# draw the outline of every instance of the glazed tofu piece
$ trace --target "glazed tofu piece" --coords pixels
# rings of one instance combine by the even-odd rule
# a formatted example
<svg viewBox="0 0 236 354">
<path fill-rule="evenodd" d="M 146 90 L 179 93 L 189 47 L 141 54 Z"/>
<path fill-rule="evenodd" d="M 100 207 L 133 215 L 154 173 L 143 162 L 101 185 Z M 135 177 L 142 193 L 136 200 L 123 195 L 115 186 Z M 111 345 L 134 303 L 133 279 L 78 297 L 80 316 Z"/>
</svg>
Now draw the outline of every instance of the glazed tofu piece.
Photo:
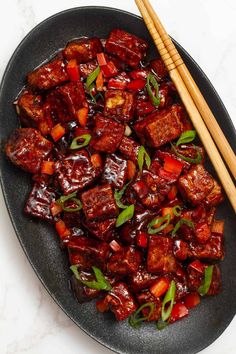
<svg viewBox="0 0 236 354">
<path fill-rule="evenodd" d="M 212 233 L 211 237 L 208 241 L 203 244 L 194 241 L 190 243 L 190 249 L 192 253 L 193 257 L 200 259 L 215 260 L 223 260 L 224 258 L 224 247 L 223 236 L 222 234 L 218 234 Z"/>
<path fill-rule="evenodd" d="M 105 163 L 104 170 L 102 178 L 105 183 L 109 183 L 112 187 L 120 189 L 122 189 L 127 179 L 127 162 L 126 160 L 121 158 L 114 154 L 112 155 L 107 157 Z"/>
<path fill-rule="evenodd" d="M 74 295 L 80 304 L 81 303 L 88 302 L 98 297 L 101 293 L 101 291 L 99 290 L 90 288 L 84 285 L 78 280 L 77 280 L 75 276 L 72 276 L 70 283 L 72 290 Z M 94 277 L 92 277 L 91 273 L 85 272 L 81 272 L 80 274 L 82 279 L 88 281 L 94 280 Z"/>
<path fill-rule="evenodd" d="M 205 243 L 211 238 L 211 231 L 210 227 L 206 221 L 204 222 L 199 222 L 196 224 L 195 225 L 194 231 L 196 240 L 200 243 L 204 244 Z"/>
<path fill-rule="evenodd" d="M 132 291 L 136 293 L 137 292 L 139 292 L 144 289 L 149 288 L 153 285 L 154 282 L 158 279 L 158 275 L 152 274 L 147 271 L 146 268 L 145 268 L 141 266 L 135 273 L 131 274 L 129 278 L 131 286 Z"/>
<path fill-rule="evenodd" d="M 185 198 L 194 205 L 197 205 L 203 202 L 214 188 L 216 183 L 213 178 L 205 169 L 202 164 L 197 165 L 192 167 L 189 172 L 179 178 L 178 185 L 179 185 L 179 189 L 184 198 Z"/>
<path fill-rule="evenodd" d="M 125 136 L 122 138 L 119 148 L 120 153 L 135 163 L 137 163 L 138 155 L 139 148 L 142 146 L 132 139 Z"/>
<path fill-rule="evenodd" d="M 153 113 L 142 120 L 142 121 L 135 124 L 135 131 L 147 145 L 157 148 L 179 137 L 183 130 L 183 125 L 181 121 L 182 117 L 183 111 L 182 107 L 178 105 L 174 105 L 167 109 L 163 110 Z"/>
<path fill-rule="evenodd" d="M 134 95 L 133 93 L 122 90 L 108 90 L 105 95 L 104 115 L 111 118 L 119 121 L 123 123 L 124 122 L 128 122 L 132 120 L 134 115 Z"/>
<path fill-rule="evenodd" d="M 132 67 L 136 67 L 142 59 L 143 60 L 147 52 L 148 46 L 147 42 L 141 39 L 134 35 L 122 30 L 118 29 L 114 29 L 110 34 L 106 42 L 105 48 L 106 52 L 110 53 L 120 59 L 127 64 Z"/>
<path fill-rule="evenodd" d="M 140 306 L 147 303 L 153 303 L 154 305 L 154 310 L 148 321 L 157 321 L 161 316 L 162 301 L 158 298 L 154 296 L 148 291 L 145 291 L 137 295 L 137 299 L 139 303 Z M 142 315 L 145 317 L 147 317 L 151 308 L 147 307 L 142 310 Z"/>
<path fill-rule="evenodd" d="M 53 148 L 53 144 L 41 135 L 41 134 L 38 130 L 31 128 L 20 128 L 15 130 L 9 138 L 6 145 L 6 154 L 12 163 L 19 167 L 27 172 L 35 174 L 40 171 L 42 161 L 47 158 Z"/>
<path fill-rule="evenodd" d="M 124 126 L 121 124 L 109 118 L 101 116 L 102 115 L 97 115 L 95 119 L 95 126 L 93 132 L 93 136 L 90 145 L 96 150 L 108 153 L 114 153 L 118 148 L 124 135 Z"/>
<path fill-rule="evenodd" d="M 55 173 L 60 186 L 62 190 L 65 195 L 72 193 L 75 191 L 80 190 L 89 185 L 98 177 L 101 172 L 101 168 L 95 168 L 91 162 L 90 158 L 86 150 L 80 150 L 67 156 L 60 160 L 55 163 Z"/>
<path fill-rule="evenodd" d="M 35 183 L 27 201 L 24 209 L 25 213 L 31 216 L 39 218 L 43 220 L 50 221 L 54 220 L 53 219 L 50 208 L 51 203 L 55 201 L 57 197 L 55 190 L 45 185 L 39 184 L 40 183 Z"/>
<path fill-rule="evenodd" d="M 152 69 L 155 73 L 159 82 L 166 78 L 168 76 L 168 72 L 163 61 L 160 59 L 153 59 L 155 60 L 151 60 L 150 65 Z"/>
<path fill-rule="evenodd" d="M 53 88 L 58 85 L 60 85 L 69 80 L 64 61 L 59 57 L 56 57 L 56 58 L 34 70 L 34 71 L 29 74 L 28 74 L 27 78 L 28 84 L 34 88 L 41 90 L 47 90 Z"/>
<path fill-rule="evenodd" d="M 214 180 L 213 182 L 214 184 L 213 188 L 209 194 L 206 197 L 204 201 L 204 204 L 208 207 L 213 207 L 219 205 L 224 199 L 224 198 L 221 186 Z"/>
<path fill-rule="evenodd" d="M 92 235 L 101 240 L 104 241 L 108 242 L 112 237 L 113 236 L 113 232 L 115 228 L 116 219 L 114 217 L 113 219 L 109 219 L 102 221 L 89 221 L 84 223 L 84 225 L 89 231 Z"/>
<path fill-rule="evenodd" d="M 174 273 L 177 267 L 177 263 L 173 253 L 173 241 L 171 238 L 162 236 L 150 236 L 148 249 L 147 266 L 147 270 L 152 273 L 157 274 Z"/>
<path fill-rule="evenodd" d="M 113 254 L 109 259 L 107 267 L 108 267 L 108 271 L 113 274 L 122 275 L 128 275 L 131 273 L 137 272 L 142 260 L 141 253 L 137 250 L 136 250 L 132 247 L 125 247 L 120 251 Z"/>
<path fill-rule="evenodd" d="M 86 63 L 83 63 L 79 64 L 79 67 L 80 75 L 82 78 L 86 78 L 98 67 L 98 63 L 97 60 L 93 60 Z"/>
<path fill-rule="evenodd" d="M 118 215 L 118 208 L 115 201 L 112 188 L 108 183 L 104 185 L 100 185 L 87 191 L 82 193 L 81 198 L 82 198 L 83 210 L 88 221 L 95 220 L 104 220 L 113 218 Z"/>
<path fill-rule="evenodd" d="M 68 60 L 72 59 L 76 59 L 78 64 L 79 63 L 86 63 L 96 58 L 97 53 L 99 53 L 103 51 L 102 45 L 100 39 L 99 39 L 95 37 L 93 38 L 87 39 L 89 38 L 83 38 L 76 40 L 73 41 L 67 44 L 67 45 L 63 52 L 64 57 Z"/>
<path fill-rule="evenodd" d="M 109 306 L 110 310 L 114 313 L 117 320 L 120 321 L 124 320 L 129 317 L 132 313 L 136 311 L 137 307 L 133 298 L 126 284 L 121 282 L 116 284 L 115 284 L 112 289 L 108 294 L 105 299 L 106 302 Z"/>
<path fill-rule="evenodd" d="M 93 265 L 104 270 L 106 261 L 109 255 L 109 246 L 107 243 L 82 236 L 79 237 L 72 237 L 67 245 L 69 254 L 70 264 L 73 265 L 78 265 L 79 269 L 84 270 L 90 270 Z"/>
</svg>

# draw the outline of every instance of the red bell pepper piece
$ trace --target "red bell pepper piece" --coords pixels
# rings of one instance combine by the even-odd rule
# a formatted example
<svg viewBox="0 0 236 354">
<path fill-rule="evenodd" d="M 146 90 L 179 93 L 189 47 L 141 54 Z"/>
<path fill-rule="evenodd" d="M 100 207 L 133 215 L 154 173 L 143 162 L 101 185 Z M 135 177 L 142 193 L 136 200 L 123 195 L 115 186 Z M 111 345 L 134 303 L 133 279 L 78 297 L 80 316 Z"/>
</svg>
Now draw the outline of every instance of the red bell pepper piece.
<svg viewBox="0 0 236 354">
<path fill-rule="evenodd" d="M 187 316 L 188 316 L 189 312 L 188 309 L 184 304 L 179 302 L 180 303 L 176 303 L 173 307 L 170 318 L 170 323 L 172 323 L 181 319 Z"/>
<path fill-rule="evenodd" d="M 128 74 L 130 75 L 132 79 L 146 79 L 148 75 L 150 72 L 150 70 L 148 69 L 137 69 L 132 71 Z"/>
<path fill-rule="evenodd" d="M 118 74 L 118 70 L 112 61 L 108 61 L 106 65 L 102 66 L 101 65 L 101 69 L 102 71 L 104 76 L 107 78 L 115 76 Z"/>
<path fill-rule="evenodd" d="M 49 175 L 53 175 L 54 173 L 54 162 L 52 161 L 43 161 L 42 164 L 41 169 L 41 173 Z"/>
<path fill-rule="evenodd" d="M 77 118 L 81 126 L 84 127 L 86 126 L 87 122 L 89 109 L 86 107 L 84 107 L 80 109 L 77 112 Z"/>
<path fill-rule="evenodd" d="M 98 53 L 97 56 L 97 60 L 100 67 L 107 65 L 107 63 L 106 58 L 104 53 Z"/>
<path fill-rule="evenodd" d="M 50 207 L 51 213 L 54 217 L 55 216 L 62 212 L 63 211 L 62 207 L 58 204 L 54 202 L 52 202 Z"/>
<path fill-rule="evenodd" d="M 95 168 L 98 168 L 102 166 L 102 159 L 100 155 L 101 154 L 96 153 L 96 154 L 91 155 L 90 159 L 92 164 Z"/>
<path fill-rule="evenodd" d="M 188 294 L 187 294 L 184 299 L 184 302 L 187 308 L 190 309 L 196 307 L 199 303 L 200 305 L 200 295 L 196 292 Z"/>
<path fill-rule="evenodd" d="M 177 176 L 179 176 L 182 171 L 183 165 L 181 162 L 169 156 L 166 156 L 164 159 L 164 168 L 165 170 L 174 174 Z"/>
<path fill-rule="evenodd" d="M 121 247 L 117 241 L 116 240 L 112 240 L 109 244 L 110 248 L 115 252 L 117 252 L 121 251 L 122 248 Z"/>
<path fill-rule="evenodd" d="M 127 84 L 127 89 L 135 92 L 142 90 L 143 90 L 146 84 L 146 80 L 142 79 L 136 79 L 132 81 Z"/>
<path fill-rule="evenodd" d="M 175 199 L 178 192 L 178 190 L 176 186 L 174 184 L 171 188 L 171 189 L 168 194 L 168 199 L 171 201 Z"/>
<path fill-rule="evenodd" d="M 148 243 L 148 235 L 147 233 L 142 231 L 138 231 L 136 237 L 136 242 L 137 246 L 144 248 L 146 248 Z"/>
<path fill-rule="evenodd" d="M 204 272 L 205 268 L 203 264 L 198 260 L 196 260 L 192 262 L 189 264 L 189 268 L 190 267 L 194 269 L 198 272 L 202 274 Z"/>
<path fill-rule="evenodd" d="M 65 133 L 65 128 L 59 123 L 52 128 L 50 133 L 52 137 L 55 142 L 59 140 Z"/>
<path fill-rule="evenodd" d="M 162 213 L 162 216 L 166 216 L 166 215 L 170 214 L 171 219 L 173 219 L 175 216 L 173 212 L 173 208 L 171 207 L 165 207 L 161 209 Z"/>
<path fill-rule="evenodd" d="M 96 82 L 96 87 L 97 91 L 103 91 L 104 81 L 104 79 L 102 71 L 101 70 L 97 77 Z"/>
<path fill-rule="evenodd" d="M 127 177 L 128 179 L 132 179 L 135 176 L 136 172 L 136 166 L 134 162 L 130 160 L 128 160 L 127 163 Z"/>
<path fill-rule="evenodd" d="M 70 236 L 70 230 L 68 229 L 63 221 L 64 220 L 58 220 L 55 224 L 56 231 L 57 231 L 61 239 L 63 240 L 67 237 Z"/>
<path fill-rule="evenodd" d="M 69 77 L 71 81 L 76 81 L 80 80 L 80 75 L 79 70 L 76 59 L 71 59 L 68 63 L 66 67 L 67 72 Z"/>
<path fill-rule="evenodd" d="M 126 88 L 127 84 L 127 82 L 125 81 L 121 81 L 120 79 L 116 78 L 111 78 L 108 82 L 108 89 L 113 89 L 124 90 Z"/>
<path fill-rule="evenodd" d="M 107 312 L 109 309 L 109 305 L 105 299 L 100 299 L 102 300 L 98 300 L 96 303 L 96 307 L 99 312 L 104 313 L 102 312 Z"/>
<path fill-rule="evenodd" d="M 156 110 L 156 108 L 152 103 L 148 101 L 143 101 L 145 102 L 138 102 L 136 106 L 136 111 L 139 116 L 143 116 L 148 114 L 151 113 Z"/>
<path fill-rule="evenodd" d="M 166 293 L 166 292 L 169 288 L 170 284 L 170 280 L 167 278 L 161 277 L 151 286 L 150 291 L 155 297 L 159 297 Z"/>
</svg>

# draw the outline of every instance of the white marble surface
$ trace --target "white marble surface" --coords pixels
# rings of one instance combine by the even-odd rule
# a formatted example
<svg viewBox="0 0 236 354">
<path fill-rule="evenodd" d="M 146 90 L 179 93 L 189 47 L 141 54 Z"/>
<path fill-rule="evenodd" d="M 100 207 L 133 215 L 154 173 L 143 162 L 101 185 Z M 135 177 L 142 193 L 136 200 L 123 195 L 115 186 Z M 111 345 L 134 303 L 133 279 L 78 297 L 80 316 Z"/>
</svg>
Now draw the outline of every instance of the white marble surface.
<svg viewBox="0 0 236 354">
<path fill-rule="evenodd" d="M 57 306 L 43 287 L 31 268 L 17 240 L 3 201 L 2 195 L 0 195 L 0 285 L 0 354 L 36 354 L 49 353 L 78 354 L 82 353 L 93 354 L 111 353 L 83 333 Z M 235 84 L 236 80 L 235 69 L 236 47 L 236 0 L 160 0 L 153 2 L 170 34 L 184 46 L 195 59 L 206 73 L 222 98 L 236 126 L 236 95 Z M 90 5 L 102 5 L 120 8 L 138 14 L 134 1 L 114 1 L 102 0 L 98 1 L 54 0 L 47 1 L 31 0 L 9 0 L 0 2 L 0 31 L 1 35 L 0 78 L 3 73 L 6 65 L 13 51 L 23 37 L 37 24 L 52 14 L 71 7 Z M 236 353 L 236 317 L 221 337 L 201 353 L 208 354 L 231 354 Z"/>
</svg>

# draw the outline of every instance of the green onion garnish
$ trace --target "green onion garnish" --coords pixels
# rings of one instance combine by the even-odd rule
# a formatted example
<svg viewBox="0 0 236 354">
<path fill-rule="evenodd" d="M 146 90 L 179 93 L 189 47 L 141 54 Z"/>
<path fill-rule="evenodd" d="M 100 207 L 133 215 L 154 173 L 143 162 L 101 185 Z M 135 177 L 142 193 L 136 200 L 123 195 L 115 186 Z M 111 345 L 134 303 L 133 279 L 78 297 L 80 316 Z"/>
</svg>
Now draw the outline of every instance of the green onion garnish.
<svg viewBox="0 0 236 354">
<path fill-rule="evenodd" d="M 168 326 L 168 322 L 164 321 L 161 319 L 159 319 L 156 324 L 158 330 L 162 330 Z"/>
<path fill-rule="evenodd" d="M 116 227 L 119 227 L 132 218 L 134 214 L 134 210 L 135 208 L 133 204 L 129 206 L 120 213 L 116 221 Z"/>
<path fill-rule="evenodd" d="M 170 286 L 164 298 L 162 305 L 161 317 L 163 322 L 165 322 L 170 316 L 173 308 L 175 296 L 176 289 L 176 285 L 174 281 L 172 280 L 170 284 Z M 168 306 L 167 310 L 165 309 L 166 305 L 170 302 L 169 306 Z"/>
<path fill-rule="evenodd" d="M 71 142 L 70 149 L 72 150 L 79 149 L 88 145 L 91 139 L 91 135 L 89 134 L 84 134 L 82 135 L 77 137 L 73 139 L 72 144 Z M 77 142 L 81 140 L 85 140 L 83 142 L 79 143 Z"/>
<path fill-rule="evenodd" d="M 190 163 L 197 164 L 201 163 L 202 161 L 202 156 L 199 151 L 198 152 L 196 146 L 194 146 L 195 150 L 196 150 L 197 154 L 196 158 L 193 159 L 185 156 L 179 153 L 173 144 L 172 145 L 171 143 L 172 149 L 177 156 L 183 160 Z"/>
<path fill-rule="evenodd" d="M 86 82 L 86 87 L 89 91 L 90 89 L 91 84 L 95 81 L 100 72 L 100 68 L 99 66 L 87 77 Z"/>
<path fill-rule="evenodd" d="M 174 215 L 178 217 L 179 215 L 180 217 L 182 208 L 178 205 L 177 205 L 172 208 L 173 212 Z"/>
<path fill-rule="evenodd" d="M 56 204 L 59 204 L 64 211 L 69 212 L 76 212 L 82 209 L 82 205 L 81 201 L 77 198 L 76 197 L 77 192 L 74 192 L 70 194 L 65 196 L 61 196 L 57 201 L 56 199 Z M 67 202 L 68 201 L 72 201 L 76 203 L 77 205 L 77 207 L 75 208 L 70 208 L 65 206 L 65 202 Z"/>
<path fill-rule="evenodd" d="M 192 142 L 195 139 L 196 135 L 196 131 L 194 130 L 190 130 L 183 132 L 178 140 L 176 144 L 176 146 L 180 146 L 179 145 Z"/>
<path fill-rule="evenodd" d="M 150 73 L 147 77 L 147 85 L 146 83 L 147 91 L 148 93 L 154 106 L 158 106 L 160 104 L 159 89 L 159 85 L 154 75 Z M 152 90 L 154 87 L 155 93 L 155 95 L 154 95 Z"/>
<path fill-rule="evenodd" d="M 202 296 L 206 295 L 208 293 L 212 280 L 214 266 L 212 265 L 206 268 L 204 272 L 204 278 L 202 282 L 202 283 L 198 289 L 199 294 Z"/>
<path fill-rule="evenodd" d="M 148 168 L 150 167 L 151 163 L 151 159 L 144 146 L 140 146 L 138 153 L 138 162 L 139 170 L 142 172 L 144 161 L 145 158 L 145 162 Z"/>
<path fill-rule="evenodd" d="M 134 328 L 138 328 L 141 326 L 141 322 L 147 320 L 149 320 L 152 315 L 155 308 L 155 307 L 154 303 L 150 302 L 148 302 L 139 307 L 129 318 L 129 325 L 133 327 Z M 149 312 L 147 316 L 141 317 L 137 317 L 144 308 L 149 308 Z"/>
<path fill-rule="evenodd" d="M 114 196 L 117 206 L 122 209 L 126 209 L 128 206 L 123 204 L 121 201 L 121 199 L 123 196 L 127 188 L 131 181 L 129 181 L 121 190 L 115 189 Z"/>
<path fill-rule="evenodd" d="M 190 227 L 193 228 L 194 228 L 194 225 L 192 221 L 188 219 L 183 218 L 179 220 L 176 224 L 173 230 L 172 231 L 171 235 L 174 236 L 181 226 L 181 225 L 185 224 Z"/>
<path fill-rule="evenodd" d="M 171 215 L 169 214 L 166 215 L 162 217 L 153 219 L 148 225 L 148 233 L 151 234 L 155 234 L 161 231 L 166 228 L 169 224 L 171 219 Z M 161 224 L 158 228 L 153 228 L 153 226 L 158 225 Z"/>
<path fill-rule="evenodd" d="M 93 289 L 110 291 L 112 288 L 111 284 L 106 280 L 103 274 L 100 269 L 94 266 L 92 268 L 94 272 L 96 279 L 96 281 L 88 281 L 82 280 L 80 275 L 78 271 L 78 265 L 72 265 L 70 268 L 71 270 L 74 274 L 77 280 L 88 287 Z"/>
</svg>

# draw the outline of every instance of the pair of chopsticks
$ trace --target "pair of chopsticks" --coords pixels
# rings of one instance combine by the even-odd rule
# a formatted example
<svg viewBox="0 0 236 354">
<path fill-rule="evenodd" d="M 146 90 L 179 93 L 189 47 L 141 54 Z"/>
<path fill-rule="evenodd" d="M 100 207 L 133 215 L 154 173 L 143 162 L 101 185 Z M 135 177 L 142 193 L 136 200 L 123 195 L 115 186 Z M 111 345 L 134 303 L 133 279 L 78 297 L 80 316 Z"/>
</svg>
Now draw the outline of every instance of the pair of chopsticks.
<svg viewBox="0 0 236 354">
<path fill-rule="evenodd" d="M 214 116 L 187 68 L 172 41 L 150 3 L 149 0 L 135 0 L 140 12 L 164 63 L 169 72 L 170 77 L 174 83 L 183 103 L 209 157 L 217 173 L 223 187 L 228 197 L 235 212 L 236 212 L 236 189 L 229 173 L 219 152 L 220 151 L 234 178 L 236 179 L 236 157 Z"/>
</svg>

